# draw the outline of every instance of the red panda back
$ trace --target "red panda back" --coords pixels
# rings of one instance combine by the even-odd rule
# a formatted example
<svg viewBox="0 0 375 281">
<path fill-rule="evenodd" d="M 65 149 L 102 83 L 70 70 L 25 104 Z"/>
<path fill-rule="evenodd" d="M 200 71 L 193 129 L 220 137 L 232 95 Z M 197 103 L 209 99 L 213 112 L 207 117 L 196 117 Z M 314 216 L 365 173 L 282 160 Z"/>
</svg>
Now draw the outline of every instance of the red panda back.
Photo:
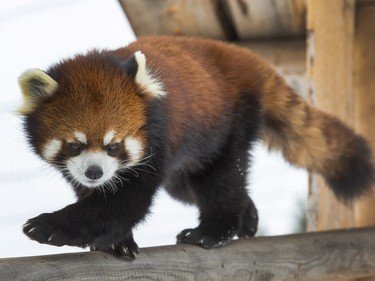
<svg viewBox="0 0 375 281">
<path fill-rule="evenodd" d="M 212 124 L 218 121 L 218 116 L 232 112 L 242 92 L 252 96 L 260 96 L 264 118 L 262 140 L 272 149 L 281 150 L 285 158 L 292 164 L 323 175 L 338 197 L 345 200 L 365 193 L 369 191 L 374 180 L 374 170 L 371 160 L 371 151 L 366 141 L 338 119 L 311 106 L 293 91 L 286 83 L 267 63 L 250 51 L 228 44 L 212 40 L 191 38 L 157 37 L 142 38 L 128 47 L 130 48 L 151 50 L 165 57 L 165 63 L 161 64 L 154 62 L 155 69 L 166 67 L 166 71 L 161 73 L 170 92 L 173 105 L 179 104 L 179 100 L 189 99 L 188 103 L 192 112 L 197 113 L 198 123 L 203 121 Z M 188 89 L 186 93 L 182 95 L 178 94 L 181 89 Z M 186 119 L 186 116 L 178 114 L 176 118 Z M 197 90 L 192 83 L 200 86 Z"/>
</svg>

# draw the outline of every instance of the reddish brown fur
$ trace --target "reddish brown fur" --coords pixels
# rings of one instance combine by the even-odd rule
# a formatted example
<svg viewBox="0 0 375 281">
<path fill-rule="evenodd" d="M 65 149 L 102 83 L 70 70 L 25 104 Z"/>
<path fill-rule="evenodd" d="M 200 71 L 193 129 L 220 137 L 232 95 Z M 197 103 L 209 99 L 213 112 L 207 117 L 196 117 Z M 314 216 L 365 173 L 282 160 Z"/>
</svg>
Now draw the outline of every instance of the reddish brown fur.
<svg viewBox="0 0 375 281">
<path fill-rule="evenodd" d="M 271 71 L 262 60 L 252 53 L 234 46 L 215 41 L 207 41 L 203 39 L 164 37 L 147 37 L 134 42 L 126 48 L 117 50 L 113 54 L 124 58 L 129 54 L 140 50 L 146 55 L 148 65 L 160 76 L 168 94 L 168 102 L 173 109 L 170 118 L 174 121 L 171 128 L 173 138 L 172 142 L 177 142 L 185 132 L 184 128 L 193 123 L 197 127 L 203 130 L 208 130 L 212 124 L 216 123 L 219 116 L 224 112 L 231 112 L 242 90 L 251 94 L 257 94 L 260 84 L 267 74 L 262 71 Z M 225 80 L 214 79 L 224 74 Z M 243 76 L 244 72 L 248 74 Z"/>
<path fill-rule="evenodd" d="M 151 68 L 157 70 L 166 86 L 167 92 L 172 92 L 168 100 L 176 110 L 172 112 L 174 121 L 173 134 L 177 140 L 183 132 L 184 122 L 191 122 L 202 128 L 216 122 L 218 116 L 225 110 L 231 111 L 240 93 L 245 91 L 251 94 L 262 93 L 263 106 L 266 117 L 276 119 L 280 121 L 279 125 L 285 127 L 285 132 L 281 134 L 265 126 L 263 138 L 271 149 L 280 149 L 288 160 L 293 164 L 313 171 L 322 172 L 328 167 L 328 159 L 337 159 L 337 155 L 346 152 L 346 146 L 339 143 L 335 136 L 328 132 L 335 128 L 329 126 L 331 117 L 315 108 L 310 107 L 303 99 L 293 92 L 268 64 L 250 51 L 220 42 L 182 38 L 153 37 L 143 38 L 123 49 L 114 53 L 121 56 L 125 50 L 126 54 L 140 50 L 145 53 Z M 214 78 L 224 75 L 225 79 L 220 81 Z M 325 135 L 331 135 L 328 145 Z M 188 94 L 179 89 L 190 89 Z M 217 94 L 225 92 L 225 97 Z M 345 133 L 351 135 L 351 131 Z"/>
<path fill-rule="evenodd" d="M 265 120 L 262 137 L 269 148 L 281 150 L 286 159 L 292 164 L 313 171 L 335 177 L 348 169 L 342 161 L 343 157 L 349 158 L 358 154 L 360 149 L 356 146 L 357 138 L 353 131 L 331 116 L 309 105 L 291 89 L 279 75 L 266 63 L 251 51 L 217 41 L 193 38 L 163 37 L 144 37 L 124 48 L 104 53 L 120 59 L 126 59 L 140 49 L 147 57 L 147 65 L 162 82 L 165 88 L 167 108 L 174 108 L 168 112 L 169 130 L 168 148 L 172 150 L 181 146 L 184 136 L 191 130 L 210 131 L 220 118 L 233 112 L 240 95 L 245 92 L 249 95 L 260 96 Z M 59 82 L 62 86 L 42 119 L 46 126 L 45 132 L 50 132 L 48 128 L 60 123 L 62 128 L 70 128 L 87 133 L 90 141 L 95 142 L 92 147 L 101 147 L 102 138 L 109 128 L 121 132 L 120 139 L 134 134 L 141 139 L 146 147 L 145 132 L 139 130 L 145 123 L 145 103 L 142 103 L 137 86 L 112 68 L 103 65 L 101 70 L 93 71 L 85 57 L 79 57 L 65 62 L 60 68 L 60 73 L 69 73 Z M 100 124 L 93 124 L 100 103 L 94 98 L 81 98 L 91 91 L 97 91 L 106 105 L 103 119 Z M 59 94 L 64 95 L 61 91 L 71 91 L 77 93 L 68 100 L 64 100 L 62 109 Z M 63 132 L 57 127 L 56 133 L 63 138 L 69 138 L 70 131 Z M 123 93 L 127 93 L 129 98 L 123 99 Z M 100 61 L 92 61 L 91 64 L 100 64 Z M 88 81 L 87 85 L 82 85 L 82 81 Z M 82 119 L 75 119 L 81 113 Z M 72 89 L 63 87 L 70 84 Z"/>
<path fill-rule="evenodd" d="M 42 139 L 49 140 L 52 138 L 56 138 L 68 140 L 74 138 L 73 131 L 79 131 L 84 132 L 89 142 L 87 147 L 93 150 L 98 150 L 103 148 L 103 137 L 110 130 L 115 130 L 116 134 L 116 139 L 122 140 L 126 137 L 136 137 L 140 139 L 145 143 L 144 132 L 139 130 L 145 123 L 145 106 L 138 94 L 136 86 L 118 73 L 115 73 L 116 70 L 104 64 L 100 70 L 93 71 L 92 64 L 101 63 L 97 61 L 88 62 L 83 57 L 78 57 L 65 63 L 59 68 L 61 69 L 60 86 L 55 95 L 41 113 L 41 121 L 46 134 L 54 132 L 53 136 L 47 135 Z M 101 113 L 100 123 L 96 120 L 99 109 Z M 81 81 L 89 81 L 84 86 Z M 75 93 L 74 95 L 68 95 L 69 91 Z M 126 99 L 124 99 L 124 93 L 128 93 Z M 103 104 L 107 105 L 104 107 L 100 106 Z M 74 76 L 69 74 L 74 72 Z M 41 143 L 42 147 L 46 143 Z"/>
</svg>

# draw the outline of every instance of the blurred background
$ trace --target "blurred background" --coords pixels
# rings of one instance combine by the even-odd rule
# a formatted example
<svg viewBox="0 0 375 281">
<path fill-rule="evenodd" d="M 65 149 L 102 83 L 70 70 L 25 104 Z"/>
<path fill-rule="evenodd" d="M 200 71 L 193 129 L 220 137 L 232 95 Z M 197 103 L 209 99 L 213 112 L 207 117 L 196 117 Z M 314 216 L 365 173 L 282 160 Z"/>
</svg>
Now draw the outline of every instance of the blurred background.
<svg viewBox="0 0 375 281">
<path fill-rule="evenodd" d="M 126 45 L 136 38 L 127 18 L 119 2 L 115 0 L 67 0 L 63 1 L 53 0 L 0 0 L 0 129 L 2 133 L 0 140 L 0 257 L 26 256 L 80 251 L 79 248 L 46 246 L 28 239 L 22 232 L 22 226 L 27 219 L 45 212 L 52 212 L 74 202 L 73 192 L 61 176 L 33 154 L 28 146 L 22 131 L 22 121 L 14 112 L 21 100 L 21 94 L 18 87 L 17 78 L 23 71 L 29 68 L 46 69 L 52 63 L 77 53 L 83 53 L 93 48 L 102 49 L 113 49 Z M 249 180 L 249 191 L 259 210 L 260 228 L 258 235 L 274 235 L 291 233 L 303 230 L 307 195 L 307 175 L 305 171 L 292 168 L 277 153 L 268 153 L 260 143 L 254 152 L 253 163 Z M 197 212 L 196 208 L 183 205 L 169 198 L 161 189 L 152 207 L 152 212 L 144 223 L 138 226 L 134 237 L 140 247 L 174 244 L 176 234 L 183 229 L 197 225 Z M 297 79 L 292 79 L 290 83 L 297 87 L 301 87 Z"/>
</svg>

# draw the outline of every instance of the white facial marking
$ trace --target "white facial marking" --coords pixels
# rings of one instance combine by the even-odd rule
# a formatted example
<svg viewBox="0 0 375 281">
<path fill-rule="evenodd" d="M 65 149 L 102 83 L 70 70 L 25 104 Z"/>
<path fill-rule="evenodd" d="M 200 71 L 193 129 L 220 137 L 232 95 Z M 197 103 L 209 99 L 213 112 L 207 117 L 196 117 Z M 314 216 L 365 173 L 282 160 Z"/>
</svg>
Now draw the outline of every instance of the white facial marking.
<svg viewBox="0 0 375 281">
<path fill-rule="evenodd" d="M 135 80 L 141 87 L 144 90 L 150 94 L 157 98 L 160 98 L 166 95 L 166 91 L 164 90 L 164 86 L 162 82 L 152 73 L 150 69 L 147 68 L 146 63 L 146 58 L 144 54 L 140 51 L 136 51 L 134 55 L 138 65 L 138 68 Z"/>
<path fill-rule="evenodd" d="M 104 184 L 109 181 L 114 177 L 116 172 L 120 167 L 119 161 L 115 158 L 108 156 L 106 152 L 89 152 L 83 151 L 80 155 L 71 158 L 66 161 L 67 168 L 74 179 L 83 185 L 90 188 L 94 188 Z M 85 173 L 90 166 L 99 166 L 103 172 L 103 175 L 99 178 L 94 180 L 87 177 Z"/>
<path fill-rule="evenodd" d="M 80 143 L 87 144 L 87 140 L 86 135 L 82 132 L 76 131 L 74 134 L 76 138 Z"/>
<path fill-rule="evenodd" d="M 61 149 L 62 145 L 62 143 L 60 140 L 54 139 L 53 139 L 46 144 L 43 149 L 42 154 L 45 159 L 49 161 L 53 160 L 54 157 L 58 154 Z"/>
<path fill-rule="evenodd" d="M 107 145 L 111 142 L 115 135 L 115 131 L 113 130 L 112 130 L 107 133 L 106 134 L 103 139 L 103 143 L 105 147 Z"/>
<path fill-rule="evenodd" d="M 130 162 L 130 164 L 135 164 L 139 161 L 141 160 L 143 150 L 143 146 L 141 142 L 135 138 L 131 137 L 127 137 L 124 141 L 125 148 L 129 156 Z"/>
</svg>

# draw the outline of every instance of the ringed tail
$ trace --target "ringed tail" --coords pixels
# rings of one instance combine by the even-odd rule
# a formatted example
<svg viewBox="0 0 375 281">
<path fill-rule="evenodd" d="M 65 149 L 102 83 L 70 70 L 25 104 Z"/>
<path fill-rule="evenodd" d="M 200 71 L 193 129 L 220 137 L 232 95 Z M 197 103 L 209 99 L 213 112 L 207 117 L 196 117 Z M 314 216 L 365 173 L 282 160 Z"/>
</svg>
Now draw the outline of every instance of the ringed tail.
<svg viewBox="0 0 375 281">
<path fill-rule="evenodd" d="M 322 175 L 338 199 L 344 202 L 348 202 L 360 196 L 370 192 L 375 181 L 371 150 L 366 140 L 351 129 L 337 118 L 318 109 L 308 104 L 287 85 L 282 78 L 276 74 L 263 85 L 263 93 L 262 102 L 265 114 L 265 126 L 262 137 L 269 149 L 281 151 L 285 159 L 294 165 Z"/>
</svg>

